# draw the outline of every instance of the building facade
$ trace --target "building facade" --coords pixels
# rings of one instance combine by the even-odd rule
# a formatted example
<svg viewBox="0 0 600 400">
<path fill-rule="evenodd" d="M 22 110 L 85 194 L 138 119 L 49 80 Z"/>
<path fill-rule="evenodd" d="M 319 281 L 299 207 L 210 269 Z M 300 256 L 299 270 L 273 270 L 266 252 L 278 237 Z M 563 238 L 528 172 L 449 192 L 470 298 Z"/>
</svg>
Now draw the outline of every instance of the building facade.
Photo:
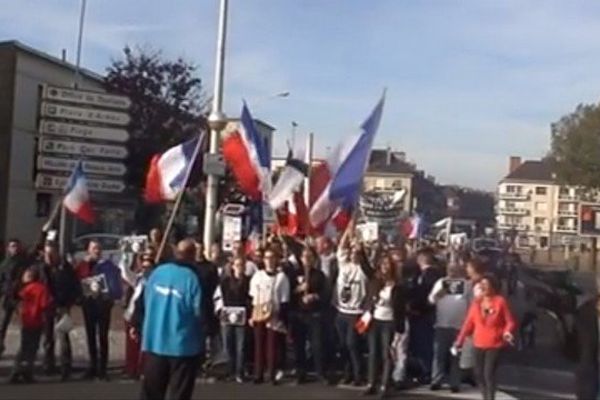
<svg viewBox="0 0 600 400">
<path fill-rule="evenodd" d="M 521 246 L 535 246 L 541 248 L 575 243 L 580 241 L 578 236 L 579 226 L 578 209 L 582 195 L 575 187 L 560 186 L 550 164 L 544 161 L 529 161 L 521 162 L 520 157 L 511 157 L 510 161 L 509 174 L 499 183 L 497 196 L 496 219 L 498 230 L 504 235 L 514 235 L 517 239 L 517 243 Z"/>
</svg>

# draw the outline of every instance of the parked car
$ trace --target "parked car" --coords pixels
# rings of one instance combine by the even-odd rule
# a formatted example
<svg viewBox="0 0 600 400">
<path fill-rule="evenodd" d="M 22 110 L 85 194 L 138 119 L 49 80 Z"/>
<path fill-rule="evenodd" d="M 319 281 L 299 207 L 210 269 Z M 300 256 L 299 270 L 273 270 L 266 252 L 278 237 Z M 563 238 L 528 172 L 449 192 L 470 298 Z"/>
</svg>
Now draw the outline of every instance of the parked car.
<svg viewBox="0 0 600 400">
<path fill-rule="evenodd" d="M 88 243 L 92 240 L 96 240 L 100 242 L 103 252 L 103 257 L 109 259 L 116 264 L 118 263 L 121 255 L 121 243 L 123 236 L 121 235 L 97 233 L 99 234 L 88 234 L 77 237 L 72 244 L 72 253 L 75 261 L 80 261 L 85 257 L 87 250 Z"/>
</svg>

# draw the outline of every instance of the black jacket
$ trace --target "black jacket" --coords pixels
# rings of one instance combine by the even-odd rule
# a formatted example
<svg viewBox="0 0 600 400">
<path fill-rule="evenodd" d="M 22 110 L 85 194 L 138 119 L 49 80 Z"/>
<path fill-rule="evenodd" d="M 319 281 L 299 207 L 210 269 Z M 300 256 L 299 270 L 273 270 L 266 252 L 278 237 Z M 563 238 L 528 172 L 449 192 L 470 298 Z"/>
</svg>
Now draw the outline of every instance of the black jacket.
<svg viewBox="0 0 600 400">
<path fill-rule="evenodd" d="M 396 283 L 392 289 L 392 302 L 394 330 L 398 333 L 404 333 L 406 325 L 405 325 L 407 302 L 407 291 L 405 287 L 399 283 Z M 379 294 L 384 285 L 380 280 L 372 279 L 369 283 L 367 293 L 366 304 L 366 309 L 373 312 L 375 306 L 379 299 Z"/>
<path fill-rule="evenodd" d="M 408 304 L 410 312 L 415 316 L 424 316 L 433 315 L 435 312 L 435 306 L 429 303 L 428 297 L 433 287 L 438 280 L 443 277 L 443 274 L 437 266 L 431 266 L 424 271 L 420 271 L 419 274 L 413 277 L 410 283 Z"/>
<path fill-rule="evenodd" d="M 29 265 L 29 259 L 27 255 L 23 254 L 21 254 L 14 256 L 5 258 L 3 262 L 0 265 L 0 293 L 4 298 L 3 303 L 4 307 L 12 307 L 16 306 L 17 301 L 16 297 L 19 291 L 23 274 Z"/>
<path fill-rule="evenodd" d="M 82 293 L 81 286 L 73 268 L 68 262 L 62 262 L 57 266 L 53 267 L 47 264 L 43 263 L 38 264 L 41 282 L 45 284 L 49 289 L 56 307 L 70 307 L 75 305 Z"/>
<path fill-rule="evenodd" d="M 248 311 L 250 307 L 249 286 L 250 278 L 244 275 L 238 278 L 229 275 L 222 277 L 220 286 L 223 305 L 227 307 L 245 307 Z"/>
<path fill-rule="evenodd" d="M 596 300 L 594 299 L 585 303 L 577 309 L 575 317 L 575 324 L 577 351 L 576 384 L 576 395 L 578 400 L 582 400 L 595 399 L 599 388 L 598 377 L 598 353 L 599 347 L 598 343 L 599 339 L 598 334 L 598 313 L 596 307 Z"/>
<path fill-rule="evenodd" d="M 210 261 L 204 260 L 197 263 L 197 269 L 202 291 L 202 310 L 203 320 L 206 330 L 205 332 L 209 337 L 217 333 L 219 328 L 219 324 L 218 319 L 215 313 L 214 300 L 214 295 L 219 283 L 219 275 L 217 266 Z"/>
<path fill-rule="evenodd" d="M 290 283 L 291 298 L 290 307 L 290 312 L 312 313 L 325 311 L 328 305 L 329 294 L 327 278 L 321 270 L 316 268 L 310 268 L 308 276 L 308 291 L 296 294 L 296 288 L 305 281 L 305 276 L 304 268 L 300 266 L 295 268 L 288 268 L 286 272 Z M 314 301 L 306 304 L 302 301 L 302 297 L 306 294 L 315 294 L 319 297 Z"/>
</svg>

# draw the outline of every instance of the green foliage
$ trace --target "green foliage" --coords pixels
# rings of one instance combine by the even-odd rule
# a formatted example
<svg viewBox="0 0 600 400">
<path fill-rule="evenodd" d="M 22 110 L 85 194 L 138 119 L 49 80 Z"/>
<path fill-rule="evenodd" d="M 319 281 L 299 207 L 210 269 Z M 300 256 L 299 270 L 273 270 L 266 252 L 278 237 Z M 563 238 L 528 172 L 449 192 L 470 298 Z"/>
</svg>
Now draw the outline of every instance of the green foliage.
<svg viewBox="0 0 600 400">
<path fill-rule="evenodd" d="M 128 183 L 137 188 L 142 188 L 147 167 L 152 156 L 197 134 L 205 124 L 203 113 L 206 108 L 206 102 L 203 96 L 201 79 L 196 76 L 196 67 L 179 57 L 175 61 L 163 59 L 161 52 L 137 48 L 133 49 L 127 46 L 123 49 L 122 59 L 113 60 L 107 71 L 105 82 L 108 91 L 129 96 L 133 102 L 130 111 L 132 119 L 130 127 L 131 137 L 129 144 L 130 149 Z"/>
<path fill-rule="evenodd" d="M 600 188 L 600 104 L 579 105 L 574 112 L 563 117 L 557 122 L 551 125 L 552 138 L 551 151 L 548 158 L 552 163 L 558 179 L 563 184 L 589 188 Z"/>
</svg>

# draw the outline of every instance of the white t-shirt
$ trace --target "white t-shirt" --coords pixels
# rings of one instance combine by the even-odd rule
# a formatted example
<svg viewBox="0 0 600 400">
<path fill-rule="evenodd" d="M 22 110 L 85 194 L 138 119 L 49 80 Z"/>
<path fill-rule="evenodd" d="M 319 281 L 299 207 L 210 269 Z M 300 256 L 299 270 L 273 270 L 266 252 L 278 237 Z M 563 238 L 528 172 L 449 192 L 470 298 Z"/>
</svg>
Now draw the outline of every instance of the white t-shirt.
<svg viewBox="0 0 600 400">
<path fill-rule="evenodd" d="M 444 328 L 452 328 L 460 330 L 467 313 L 469 303 L 467 294 L 469 289 L 465 283 L 465 292 L 462 294 L 445 294 L 442 298 L 436 299 L 438 295 L 443 289 L 443 281 L 447 278 L 441 278 L 435 283 L 429 296 L 429 302 L 436 305 L 436 320 L 435 327 Z"/>
<path fill-rule="evenodd" d="M 334 305 L 340 313 L 358 315 L 363 313 L 364 302 L 367 292 L 368 277 L 363 272 L 360 265 L 347 261 L 347 251 L 340 249 L 337 253 L 339 271 L 335 287 L 333 301 Z"/>
<path fill-rule="evenodd" d="M 381 321 L 393 321 L 394 314 L 393 311 L 392 297 L 392 293 L 393 285 L 386 285 L 380 290 L 377 301 L 375 304 L 373 314 L 374 319 Z"/>
<path fill-rule="evenodd" d="M 272 302 L 273 312 L 271 318 L 267 323 L 267 327 L 277 330 L 284 330 L 285 326 L 279 317 L 278 312 L 281 304 L 290 302 L 290 284 L 286 275 L 281 271 L 270 276 L 265 270 L 259 270 L 251 277 L 249 288 L 249 294 L 252 299 L 252 305 L 257 306 L 268 302 Z"/>
</svg>

